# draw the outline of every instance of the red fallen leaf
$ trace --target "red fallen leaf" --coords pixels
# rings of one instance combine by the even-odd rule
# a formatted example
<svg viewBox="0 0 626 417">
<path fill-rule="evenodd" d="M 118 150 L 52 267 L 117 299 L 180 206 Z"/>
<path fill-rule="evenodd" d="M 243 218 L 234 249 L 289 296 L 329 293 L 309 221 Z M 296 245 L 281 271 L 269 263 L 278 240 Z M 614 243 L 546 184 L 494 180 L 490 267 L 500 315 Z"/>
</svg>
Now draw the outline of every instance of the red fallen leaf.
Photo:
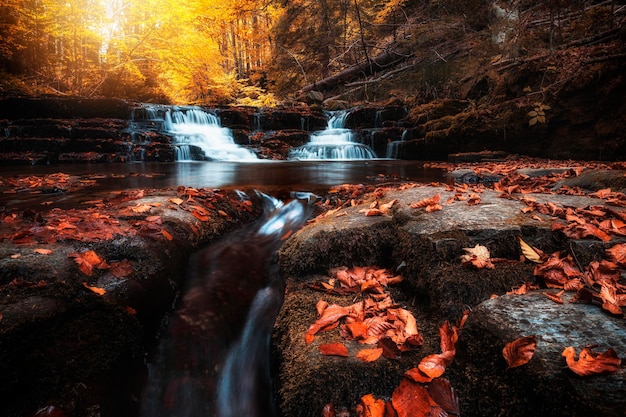
<svg viewBox="0 0 626 417">
<path fill-rule="evenodd" d="M 319 350 L 321 354 L 326 355 L 330 355 L 346 357 L 348 356 L 348 352 L 346 346 L 341 343 L 328 343 L 319 345 Z"/>
<path fill-rule="evenodd" d="M 307 335 L 308 334 L 314 335 L 322 329 L 328 326 L 336 323 L 337 321 L 346 316 L 350 313 L 350 307 L 344 307 L 334 304 L 324 309 L 322 314 L 315 323 L 312 324 L 307 331 Z"/>
<path fill-rule="evenodd" d="M 89 286 L 86 282 L 82 282 L 83 286 L 93 292 L 99 295 L 103 295 L 107 292 L 106 291 L 105 289 L 93 286 Z"/>
<path fill-rule="evenodd" d="M 610 348 L 602 354 L 595 353 L 590 347 L 584 347 L 581 351 L 578 360 L 575 359 L 576 354 L 574 348 L 571 346 L 564 349 L 562 356 L 564 356 L 568 367 L 575 373 L 580 376 L 587 376 L 595 374 L 613 373 L 617 371 L 621 364 L 621 360 L 613 348 Z"/>
<path fill-rule="evenodd" d="M 436 378 L 442 375 L 445 371 L 447 365 L 451 363 L 454 357 L 455 351 L 448 351 L 438 354 L 432 354 L 425 357 L 421 360 L 417 368 L 423 373 L 432 379 Z"/>
<path fill-rule="evenodd" d="M 119 262 L 112 262 L 110 266 L 110 270 L 111 274 L 117 278 L 121 278 L 125 277 L 129 275 L 133 272 L 133 267 L 131 261 L 126 259 Z"/>
<path fill-rule="evenodd" d="M 223 217 L 229 217 L 229 216 L 226 212 L 222 210 L 218 210 L 218 214 Z"/>
<path fill-rule="evenodd" d="M 173 198 L 169 199 L 169 201 L 176 205 L 181 205 L 184 201 L 182 199 L 178 198 Z"/>
<path fill-rule="evenodd" d="M 359 212 L 363 212 L 366 217 L 377 216 L 381 216 L 385 214 L 383 211 L 377 208 L 371 208 L 369 209 L 364 209 L 359 211 Z"/>
<path fill-rule="evenodd" d="M 382 355 L 389 359 L 399 359 L 401 355 L 401 352 L 396 343 L 389 337 L 384 337 L 379 339 L 376 346 L 383 349 Z"/>
<path fill-rule="evenodd" d="M 359 351 L 356 355 L 356 358 L 362 361 L 367 363 L 375 361 L 382 356 L 383 350 L 383 348 L 372 348 L 370 349 L 363 349 Z"/>
<path fill-rule="evenodd" d="M 456 324 L 457 329 L 462 329 L 464 326 L 468 318 L 469 318 L 470 312 L 469 310 L 465 310 L 463 313 L 462 317 L 457 321 L 457 326 Z"/>
<path fill-rule="evenodd" d="M 447 319 L 442 325 L 439 330 L 440 340 L 440 347 L 442 352 L 446 352 L 450 351 L 455 352 L 456 350 L 456 344 L 458 340 L 458 330 L 456 326 L 452 326 Z"/>
<path fill-rule="evenodd" d="M 385 417 L 385 401 L 382 399 L 377 399 L 371 394 L 367 394 L 362 397 L 359 405 L 357 405 L 357 414 L 361 417 Z M 358 413 L 360 409 L 361 413 L 359 415 Z"/>
<path fill-rule="evenodd" d="M 517 367 L 528 363 L 534 354 L 537 341 L 536 335 L 532 335 L 519 338 L 506 344 L 502 351 L 503 356 L 506 361 L 509 368 Z"/>
<path fill-rule="evenodd" d="M 422 385 L 414 382 L 407 378 L 403 378 L 392 394 L 392 401 L 393 407 L 396 411 L 399 417 L 426 417 L 429 415 L 431 408 L 431 397 L 426 388 Z"/>
<path fill-rule="evenodd" d="M 346 324 L 346 327 L 353 339 L 366 339 L 368 336 L 368 327 L 364 322 L 360 321 L 350 323 Z"/>
<path fill-rule="evenodd" d="M 148 204 L 139 204 L 131 208 L 131 210 L 136 213 L 144 213 L 150 210 L 151 210 L 152 206 Z"/>
<path fill-rule="evenodd" d="M 146 217 L 145 221 L 152 223 L 159 224 L 159 225 L 162 224 L 162 217 L 158 215 L 153 215 L 155 216 L 150 216 Z"/>
<path fill-rule="evenodd" d="M 209 216 L 206 215 L 197 210 L 193 210 L 192 212 L 191 210 L 191 214 L 199 220 L 205 222 L 210 220 Z"/>
<path fill-rule="evenodd" d="M 436 402 L 445 412 L 457 415 L 461 414 L 460 413 L 459 399 L 456 392 L 448 380 L 444 378 L 436 378 L 430 383 L 428 385 L 427 389 L 434 402 Z"/>
<path fill-rule="evenodd" d="M 609 259 L 615 262 L 622 267 L 626 267 L 626 243 L 617 244 L 606 250 L 606 253 L 608 253 Z"/>
<path fill-rule="evenodd" d="M 479 195 L 476 193 L 471 193 L 469 196 L 469 197 L 466 204 L 469 205 L 476 205 L 480 203 L 481 199 L 480 195 Z"/>
<path fill-rule="evenodd" d="M 421 371 L 418 367 L 415 367 L 410 369 L 406 371 L 405 372 L 403 376 L 415 382 L 420 383 L 428 383 L 430 382 L 434 379 L 425 373 Z"/>
<path fill-rule="evenodd" d="M 443 207 L 441 205 L 437 204 L 433 204 L 426 207 L 425 210 L 427 212 L 432 212 L 442 210 Z"/>
<path fill-rule="evenodd" d="M 562 294 L 563 294 L 565 290 L 563 290 L 556 293 L 543 292 L 543 295 L 558 304 L 563 304 L 564 302 L 562 298 Z"/>
<path fill-rule="evenodd" d="M 34 248 L 34 252 L 39 254 L 46 255 L 50 255 L 53 251 L 49 249 L 39 248 L 35 249 Z"/>
<path fill-rule="evenodd" d="M 166 230 L 165 229 L 161 229 L 161 233 L 167 240 L 171 241 L 173 240 L 173 236 Z"/>
<path fill-rule="evenodd" d="M 439 203 L 441 198 L 440 194 L 435 194 L 434 196 L 420 200 L 411 204 L 410 207 L 413 208 L 420 208 Z"/>
<path fill-rule="evenodd" d="M 68 254 L 68 257 L 74 258 L 74 260 L 77 264 L 80 270 L 86 275 L 92 275 L 93 269 L 94 267 L 100 269 L 105 269 L 109 267 L 104 260 L 103 260 L 92 250 L 88 250 L 88 251 L 81 253 L 76 252 Z"/>
<path fill-rule="evenodd" d="M 599 295 L 603 303 L 602 306 L 603 309 L 613 314 L 622 316 L 623 313 L 618 301 L 615 287 L 611 285 L 602 285 Z"/>
<path fill-rule="evenodd" d="M 129 315 L 136 315 L 137 313 L 137 311 L 133 308 L 129 306 L 127 306 L 126 305 L 125 310 Z"/>
</svg>

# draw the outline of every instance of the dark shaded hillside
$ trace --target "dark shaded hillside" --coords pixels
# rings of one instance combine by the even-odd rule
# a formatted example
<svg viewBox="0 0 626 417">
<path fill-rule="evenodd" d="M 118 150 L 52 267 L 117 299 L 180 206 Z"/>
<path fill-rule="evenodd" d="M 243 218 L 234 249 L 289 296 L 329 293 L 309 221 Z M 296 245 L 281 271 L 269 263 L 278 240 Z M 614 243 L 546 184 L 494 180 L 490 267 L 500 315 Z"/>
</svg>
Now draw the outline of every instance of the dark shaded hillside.
<svg viewBox="0 0 626 417">
<path fill-rule="evenodd" d="M 488 2 L 474 1 L 441 10 L 425 6 L 414 6 L 404 28 L 404 36 L 380 45 L 381 53 L 370 62 L 354 66 L 304 87 L 300 92 L 313 101 L 323 99 L 326 107 L 400 104 L 411 108 L 403 124 L 413 128 L 400 156 L 408 158 L 442 159 L 450 153 L 486 150 L 502 150 L 554 158 L 621 159 L 626 156 L 623 134 L 626 124 L 626 79 L 626 31 L 623 25 L 626 15 L 625 2 L 574 2 L 563 4 L 556 2 Z"/>
</svg>

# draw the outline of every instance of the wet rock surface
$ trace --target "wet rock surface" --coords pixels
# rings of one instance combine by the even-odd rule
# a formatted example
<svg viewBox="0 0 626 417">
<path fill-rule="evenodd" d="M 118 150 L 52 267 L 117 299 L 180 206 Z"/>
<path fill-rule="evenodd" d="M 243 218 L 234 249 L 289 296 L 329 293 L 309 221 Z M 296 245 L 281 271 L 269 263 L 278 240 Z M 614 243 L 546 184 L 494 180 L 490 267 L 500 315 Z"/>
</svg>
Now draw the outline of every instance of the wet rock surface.
<svg viewBox="0 0 626 417">
<path fill-rule="evenodd" d="M 457 187 L 408 184 L 347 188 L 349 197 L 290 237 L 281 247 L 278 262 L 286 282 L 285 302 L 274 327 L 273 348 L 275 356 L 278 405 L 283 416 L 319 416 L 326 403 L 353 411 L 361 396 L 369 393 L 389 399 L 405 373 L 427 355 L 440 352 L 438 327 L 446 320 L 456 322 L 466 309 L 473 310 L 462 332 L 456 359 L 444 373 L 460 396 L 462 416 L 588 415 L 618 416 L 623 409 L 623 368 L 616 374 L 580 378 L 566 369 L 561 353 L 564 345 L 576 347 L 577 352 L 588 343 L 599 344 L 598 352 L 612 346 L 623 357 L 624 319 L 606 316 L 598 305 L 556 304 L 540 293 L 527 296 L 503 296 L 508 290 L 534 280 L 532 262 L 522 262 L 518 237 L 548 253 L 568 250 L 582 265 L 601 259 L 606 248 L 621 239 L 605 242 L 590 237 L 569 239 L 551 229 L 555 218 L 551 214 L 525 213 L 522 198 L 500 198 L 500 192 L 482 188 L 478 205 L 467 203 L 473 189 L 456 182 Z M 112 215 L 116 222 L 75 235 L 69 225 L 59 223 L 60 211 L 23 209 L 4 212 L 0 230 L 0 346 L 2 379 L 0 394 L 14 400 L 0 404 L 0 413 L 11 417 L 28 415 L 44 405 L 56 405 L 71 417 L 137 415 L 139 393 L 145 376 L 144 355 L 177 293 L 189 254 L 226 233 L 258 218 L 261 210 L 255 199 L 246 204 L 235 191 L 181 189 L 151 190 L 140 193 L 120 193 L 88 203 L 84 211 L 70 211 L 78 228 L 84 215 L 98 213 L 97 219 Z M 376 265 L 403 275 L 403 283 L 387 287 L 396 305 L 413 312 L 424 344 L 393 359 L 381 358 L 369 364 L 354 358 L 363 345 L 343 340 L 337 331 L 322 332 L 308 345 L 304 333 L 317 318 L 316 304 L 320 300 L 349 306 L 363 297 L 358 293 L 341 296 L 311 289 L 311 283 L 328 280 L 329 268 Z M 501 353 L 504 342 L 529 332 L 538 336 L 537 354 L 527 366 L 507 370 Z M 111 265 L 124 260 L 132 264 L 132 273 L 116 277 L 111 269 L 94 268 L 91 275 L 85 274 L 70 254 L 92 250 Z M 529 193 L 522 197 L 558 207 L 602 207 L 606 200 L 584 196 Z M 485 245 L 496 259 L 493 269 L 475 269 L 462 266 L 459 257 L 476 244 Z M 342 341 L 348 346 L 348 358 L 320 355 L 320 344 Z M 438 195 L 441 209 L 432 211 L 410 205 Z M 367 216 L 367 210 L 394 201 L 388 212 Z M 616 173 L 604 185 L 618 185 L 622 178 Z M 112 229 L 121 232 L 107 238 Z M 34 251 L 48 248 L 49 254 Z M 106 290 L 101 296 L 92 290 Z"/>
<path fill-rule="evenodd" d="M 466 415 L 546 416 L 551 415 L 588 416 L 623 416 L 626 405 L 625 388 L 626 370 L 622 367 L 617 373 L 583 378 L 576 375 L 566 368 L 562 352 L 566 347 L 573 346 L 578 354 L 585 346 L 595 346 L 594 351 L 600 353 L 612 348 L 619 352 L 626 352 L 626 326 L 623 318 L 608 315 L 595 305 L 566 302 L 562 305 L 554 303 L 539 290 L 522 296 L 502 296 L 486 301 L 473 310 L 461 335 L 461 347 L 455 372 L 459 377 L 458 389 L 465 408 L 470 411 Z M 506 344 L 520 337 L 537 335 L 537 343 L 535 353 L 527 366 L 508 369 L 501 352 Z"/>
<path fill-rule="evenodd" d="M 28 209 L 5 221 L 1 224 L 0 263 L 0 370 L 3 376 L 0 383 L 0 395 L 11 400 L 0 403 L 0 414 L 4 416 L 32 415 L 41 407 L 53 404 L 73 416 L 102 415 L 116 416 L 136 414 L 145 370 L 143 362 L 164 317 L 171 308 L 182 283 L 189 255 L 228 232 L 254 220 L 260 215 L 261 206 L 252 194 L 247 203 L 237 193 L 187 189 L 157 190 L 128 193 L 116 193 L 82 210 L 72 210 L 69 218 L 56 209 L 31 216 Z M 87 270 L 75 258 L 91 250 L 105 263 Z M 58 222 L 58 216 L 66 220 L 65 226 Z M 108 220 L 99 225 L 95 218 Z"/>
<path fill-rule="evenodd" d="M 459 360 L 445 372 L 460 396 L 461 414 L 466 416 L 583 415 L 623 415 L 623 400 L 613 401 L 614 396 L 623 396 L 623 373 L 582 379 L 567 370 L 560 354 L 566 343 L 579 349 L 592 343 L 624 351 L 623 338 L 626 327 L 622 318 L 607 317 L 596 305 L 570 305 L 565 309 L 539 293 L 518 299 L 509 296 L 487 301 L 493 295 L 503 294 L 527 282 L 533 282 L 534 263 L 520 261 L 519 237 L 548 253 L 572 247 L 587 259 L 598 259 L 606 245 L 588 239 L 569 241 L 551 230 L 551 216 L 522 213 L 522 201 L 499 198 L 497 192 L 485 190 L 478 205 L 469 205 L 464 201 L 447 202 L 455 193 L 442 187 L 421 186 L 377 196 L 381 203 L 397 200 L 389 215 L 365 216 L 372 200 L 328 214 L 297 232 L 280 250 L 280 264 L 287 277 L 286 300 L 276 324 L 275 341 L 280 358 L 279 404 L 285 416 L 318 416 L 327 402 L 352 411 L 362 395 L 370 393 L 382 398 L 390 398 L 406 370 L 416 366 L 422 357 L 439 352 L 437 327 L 445 320 L 457 321 L 466 310 L 472 310 L 458 349 Z M 315 282 L 328 280 L 328 269 L 343 265 L 348 267 L 374 265 L 402 273 L 405 281 L 393 291 L 396 303 L 414 313 L 425 345 L 395 360 L 381 358 L 367 365 L 353 358 L 359 343 L 348 341 L 348 358 L 321 355 L 320 343 L 345 342 L 332 330 L 309 344 L 304 343 L 307 328 L 317 320 L 316 304 L 320 299 L 346 306 L 358 300 L 358 296 L 343 298 L 315 291 L 309 286 Z M 541 347 L 532 367 L 507 370 L 502 355 L 502 347 L 514 337 L 537 333 Z M 459 259 L 464 250 L 477 244 L 487 246 L 492 257 L 501 259 L 492 270 L 463 267 Z M 566 207 L 600 206 L 603 200 L 578 196 L 534 194 L 528 197 Z M 432 197 L 440 194 L 442 210 L 431 212 L 409 206 L 413 203 Z"/>
</svg>

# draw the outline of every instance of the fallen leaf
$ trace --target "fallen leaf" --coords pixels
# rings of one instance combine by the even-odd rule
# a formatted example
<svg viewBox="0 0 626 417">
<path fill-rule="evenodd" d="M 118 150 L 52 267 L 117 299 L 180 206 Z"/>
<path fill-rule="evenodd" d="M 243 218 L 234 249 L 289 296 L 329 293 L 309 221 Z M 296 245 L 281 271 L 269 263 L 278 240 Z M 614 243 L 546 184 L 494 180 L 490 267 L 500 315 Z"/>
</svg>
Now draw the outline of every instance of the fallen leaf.
<svg viewBox="0 0 626 417">
<path fill-rule="evenodd" d="M 435 402 L 448 413 L 459 415 L 460 413 L 460 408 L 458 395 L 448 380 L 444 378 L 437 378 L 430 382 L 427 388 L 430 395 Z"/>
<path fill-rule="evenodd" d="M 330 355 L 346 357 L 348 356 L 348 352 L 346 346 L 342 343 L 328 343 L 319 345 L 319 350 L 321 354 L 326 355 Z"/>
<path fill-rule="evenodd" d="M 81 271 L 86 275 L 92 275 L 93 269 L 94 267 L 100 269 L 105 269 L 109 267 L 104 260 L 102 260 L 93 250 L 89 250 L 81 253 L 76 252 L 68 254 L 68 258 L 69 257 L 73 258 L 76 263 Z"/>
<path fill-rule="evenodd" d="M 533 356 L 536 349 L 537 337 L 534 335 L 519 338 L 506 344 L 502 352 L 505 360 L 506 360 L 508 368 L 514 368 L 525 364 L 529 362 Z"/>
<path fill-rule="evenodd" d="M 567 367 L 579 376 L 587 376 L 595 374 L 613 373 L 617 371 L 621 364 L 621 360 L 613 348 L 610 348 L 602 354 L 595 353 L 590 347 L 584 347 L 581 351 L 577 361 L 575 357 L 576 355 L 574 347 L 571 346 L 564 349 L 562 354 L 566 359 Z"/>
<path fill-rule="evenodd" d="M 209 219 L 210 219 L 208 215 L 204 214 L 197 210 L 193 210 L 192 212 L 191 210 L 191 214 L 198 219 L 204 222 L 209 221 Z"/>
<path fill-rule="evenodd" d="M 357 351 L 356 358 L 362 361 L 367 363 L 375 361 L 382 356 L 383 350 L 383 348 L 373 348 L 369 349 L 363 349 L 358 352 Z"/>
<path fill-rule="evenodd" d="M 442 209 L 442 207 L 439 203 L 441 198 L 439 193 L 431 197 L 423 199 L 414 203 L 410 204 L 410 208 L 425 208 L 427 212 L 437 211 Z"/>
<path fill-rule="evenodd" d="M 166 230 L 165 229 L 161 229 L 161 233 L 168 241 L 172 241 L 173 240 L 173 236 Z"/>
<path fill-rule="evenodd" d="M 361 399 L 360 405 L 362 409 L 361 417 L 385 417 L 385 401 L 382 399 L 377 399 L 371 394 L 365 394 Z"/>
<path fill-rule="evenodd" d="M 38 249 L 34 249 L 34 252 L 39 254 L 46 255 L 50 255 L 52 252 L 52 250 L 48 249 L 40 248 L 36 248 Z"/>
<path fill-rule="evenodd" d="M 522 253 L 526 259 L 532 262 L 537 263 L 543 263 L 542 257 L 543 253 L 537 250 L 526 243 L 522 238 L 518 236 L 518 240 L 521 248 Z"/>
<path fill-rule="evenodd" d="M 558 304 L 563 304 L 564 302 L 562 298 L 562 294 L 563 294 L 565 290 L 563 290 L 556 293 L 544 292 L 543 291 L 543 295 Z"/>
<path fill-rule="evenodd" d="M 174 204 L 179 205 L 181 205 L 184 201 L 182 199 L 178 198 L 171 198 L 173 199 L 168 200 Z"/>
<path fill-rule="evenodd" d="M 129 275 L 133 272 L 133 267 L 131 261 L 126 259 L 119 262 L 111 262 L 110 266 L 110 270 L 111 274 L 117 278 L 121 278 L 125 277 Z"/>
<path fill-rule="evenodd" d="M 463 266 L 473 266 L 478 269 L 484 269 L 482 268 L 493 269 L 494 266 L 490 259 L 490 255 L 489 251 L 486 247 L 476 243 L 476 246 L 472 248 L 464 248 L 465 254 L 460 257 Z"/>
<path fill-rule="evenodd" d="M 407 378 L 403 378 L 392 394 L 392 404 L 399 417 L 426 417 L 430 414 L 432 400 L 428 391 L 423 385 L 414 382 Z"/>
<path fill-rule="evenodd" d="M 131 210 L 136 213 L 144 213 L 149 211 L 150 209 L 151 211 L 152 206 L 148 204 L 139 204 L 131 208 Z"/>
<path fill-rule="evenodd" d="M 423 358 L 419 363 L 418 368 L 422 373 L 426 375 L 432 379 L 441 376 L 445 372 L 446 366 L 446 361 L 442 354 L 432 354 Z"/>
<path fill-rule="evenodd" d="M 105 289 L 93 286 L 89 286 L 86 282 L 83 282 L 83 286 L 93 292 L 99 295 L 103 295 L 107 292 L 106 291 Z"/>
</svg>

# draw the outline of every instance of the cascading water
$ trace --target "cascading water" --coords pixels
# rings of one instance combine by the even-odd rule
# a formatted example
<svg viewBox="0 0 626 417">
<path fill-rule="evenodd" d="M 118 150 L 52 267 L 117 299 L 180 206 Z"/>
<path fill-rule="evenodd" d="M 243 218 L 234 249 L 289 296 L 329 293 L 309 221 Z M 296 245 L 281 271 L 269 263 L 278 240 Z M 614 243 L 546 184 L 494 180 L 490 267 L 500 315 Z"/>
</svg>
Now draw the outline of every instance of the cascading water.
<svg viewBox="0 0 626 417">
<path fill-rule="evenodd" d="M 258 159 L 256 155 L 251 151 L 236 144 L 229 129 L 221 127 L 219 118 L 198 108 L 175 108 L 167 111 L 165 115 L 165 130 L 174 136 L 174 145 L 177 150 L 177 160 L 192 160 L 191 145 L 201 149 L 206 160 L 231 161 L 242 161 Z"/>
<path fill-rule="evenodd" d="M 291 150 L 289 154 L 289 159 L 314 160 L 352 160 L 375 159 L 376 155 L 370 147 L 354 140 L 354 133 L 349 129 L 345 128 L 345 122 L 349 113 L 346 111 L 333 112 L 329 119 L 327 127 L 325 130 L 310 135 L 310 141 L 304 145 Z"/>
<path fill-rule="evenodd" d="M 141 417 L 271 417 L 275 415 L 271 385 L 270 342 L 274 321 L 282 303 L 283 285 L 274 257 L 285 236 L 301 227 L 310 217 L 312 205 L 301 196 L 287 204 L 262 194 L 266 213 L 261 220 L 234 233 L 217 243 L 193 255 L 190 259 L 187 276 L 188 282 L 179 306 L 173 314 L 153 360 L 149 364 L 149 373 L 141 405 Z"/>
</svg>

